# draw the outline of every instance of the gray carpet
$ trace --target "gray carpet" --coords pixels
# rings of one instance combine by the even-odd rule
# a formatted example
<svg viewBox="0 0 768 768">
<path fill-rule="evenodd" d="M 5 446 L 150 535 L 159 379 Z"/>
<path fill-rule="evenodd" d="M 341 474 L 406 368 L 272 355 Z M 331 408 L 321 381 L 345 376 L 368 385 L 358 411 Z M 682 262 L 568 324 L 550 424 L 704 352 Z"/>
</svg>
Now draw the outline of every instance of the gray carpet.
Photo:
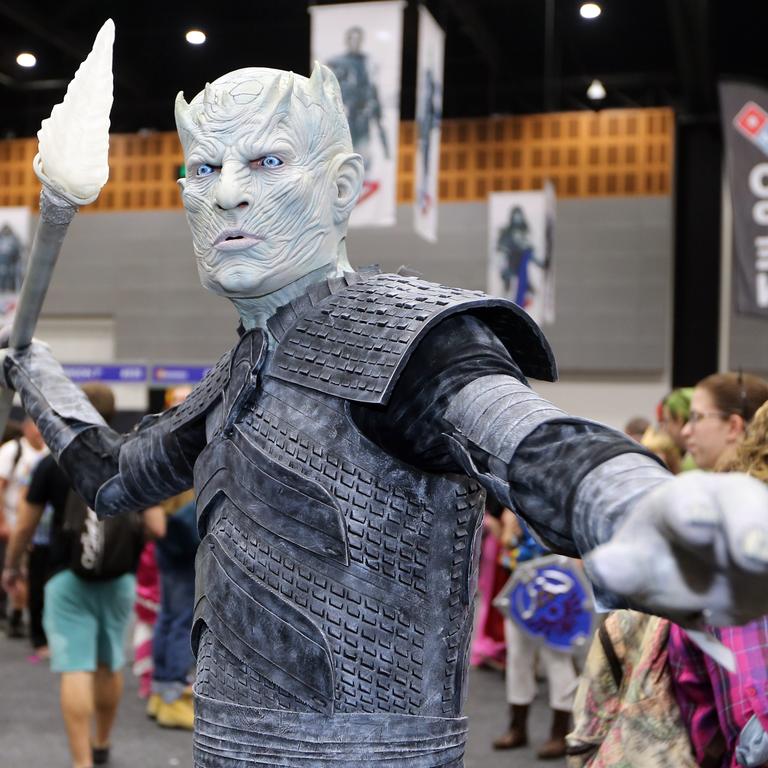
<svg viewBox="0 0 768 768">
<path fill-rule="evenodd" d="M 64 728 L 58 708 L 58 679 L 44 665 L 29 663 L 30 648 L 26 640 L 7 640 L 3 633 L 0 637 L 0 768 L 69 768 L 69 762 Z M 137 698 L 135 677 L 127 673 L 125 694 L 113 736 L 113 756 L 110 768 L 167 768 L 171 766 L 191 766 L 191 738 L 188 732 L 161 730 L 145 717 L 143 703 Z M 472 724 L 465 768 L 531 768 L 549 765 L 562 768 L 564 761 L 544 763 L 535 759 L 533 747 L 504 753 L 493 752 L 489 743 L 504 729 L 506 717 L 502 676 L 495 672 L 476 670 L 470 674 L 470 690 L 467 709 Z M 531 714 L 531 740 L 534 747 L 546 739 L 550 716 L 540 696 Z"/>
</svg>

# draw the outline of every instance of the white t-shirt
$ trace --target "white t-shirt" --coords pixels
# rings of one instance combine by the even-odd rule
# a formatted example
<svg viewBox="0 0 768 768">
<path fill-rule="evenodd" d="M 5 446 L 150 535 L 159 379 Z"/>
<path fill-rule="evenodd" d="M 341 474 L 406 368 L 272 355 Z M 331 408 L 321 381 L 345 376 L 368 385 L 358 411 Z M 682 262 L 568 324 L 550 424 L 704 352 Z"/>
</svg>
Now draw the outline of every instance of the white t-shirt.
<svg viewBox="0 0 768 768">
<path fill-rule="evenodd" d="M 22 437 L 19 441 L 11 440 L 0 446 L 0 479 L 8 480 L 3 502 L 4 506 L 6 524 L 12 529 L 15 525 L 18 506 L 23 487 L 28 486 L 32 473 L 38 462 L 49 450 L 45 446 L 39 450 L 34 449 L 26 438 Z"/>
</svg>

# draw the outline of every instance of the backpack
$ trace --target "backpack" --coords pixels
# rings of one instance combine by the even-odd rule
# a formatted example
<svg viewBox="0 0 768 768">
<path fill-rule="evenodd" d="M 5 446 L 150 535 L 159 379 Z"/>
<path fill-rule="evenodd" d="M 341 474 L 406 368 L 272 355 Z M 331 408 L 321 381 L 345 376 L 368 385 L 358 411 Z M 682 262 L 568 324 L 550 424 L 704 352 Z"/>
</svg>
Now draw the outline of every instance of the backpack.
<svg viewBox="0 0 768 768">
<path fill-rule="evenodd" d="M 672 687 L 670 669 L 667 662 L 669 622 L 664 619 L 631 611 L 616 611 L 601 625 L 590 649 L 574 703 L 574 730 L 568 737 L 567 764 L 571 768 L 697 768 L 690 742 Z"/>
<path fill-rule="evenodd" d="M 69 567 L 77 576 L 90 581 L 101 581 L 113 579 L 136 570 L 144 541 L 142 518 L 136 513 L 129 513 L 100 520 L 75 491 L 70 491 L 67 497 L 64 514 L 63 529 L 69 536 Z"/>
</svg>

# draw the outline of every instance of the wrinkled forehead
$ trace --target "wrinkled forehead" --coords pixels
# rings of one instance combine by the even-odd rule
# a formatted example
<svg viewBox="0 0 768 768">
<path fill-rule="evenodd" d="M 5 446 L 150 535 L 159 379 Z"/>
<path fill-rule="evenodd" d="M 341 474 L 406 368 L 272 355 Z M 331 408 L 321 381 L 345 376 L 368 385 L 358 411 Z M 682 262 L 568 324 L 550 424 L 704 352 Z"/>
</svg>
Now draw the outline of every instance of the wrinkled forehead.
<svg viewBox="0 0 768 768">
<path fill-rule="evenodd" d="M 292 77 L 295 82 L 297 75 L 283 71 L 267 68 L 246 68 L 226 74 L 209 84 L 192 99 L 190 106 L 201 106 L 211 94 L 230 103 L 241 106 L 254 105 L 265 96 L 269 86 L 278 87 L 286 85 L 285 81 Z"/>
<path fill-rule="evenodd" d="M 176 118 L 180 137 L 186 154 L 193 146 L 213 141 L 227 144 L 244 139 L 255 141 L 279 138 L 286 139 L 299 150 L 311 150 L 334 143 L 346 145 L 349 134 L 336 80 L 326 67 L 317 65 L 311 78 L 269 68 L 247 68 L 230 73 L 209 84 L 187 105 L 180 93 L 176 103 Z"/>
</svg>

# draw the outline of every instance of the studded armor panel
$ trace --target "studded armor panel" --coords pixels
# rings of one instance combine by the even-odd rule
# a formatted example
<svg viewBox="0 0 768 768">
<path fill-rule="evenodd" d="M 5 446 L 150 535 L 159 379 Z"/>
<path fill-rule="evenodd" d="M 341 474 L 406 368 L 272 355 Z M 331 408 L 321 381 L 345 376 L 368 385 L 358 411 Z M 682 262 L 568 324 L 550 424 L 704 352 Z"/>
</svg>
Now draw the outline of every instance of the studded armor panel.
<svg viewBox="0 0 768 768">
<path fill-rule="evenodd" d="M 385 403 L 417 342 L 439 321 L 457 312 L 471 312 L 481 317 L 505 344 L 525 375 L 544 380 L 554 380 L 557 374 L 552 351 L 537 325 L 514 302 L 489 297 L 482 293 L 437 285 L 412 276 L 385 274 L 364 275 L 353 273 L 318 285 L 297 301 L 281 309 L 269 322 L 270 331 L 281 340 L 270 371 L 271 376 L 357 402 Z"/>
</svg>

